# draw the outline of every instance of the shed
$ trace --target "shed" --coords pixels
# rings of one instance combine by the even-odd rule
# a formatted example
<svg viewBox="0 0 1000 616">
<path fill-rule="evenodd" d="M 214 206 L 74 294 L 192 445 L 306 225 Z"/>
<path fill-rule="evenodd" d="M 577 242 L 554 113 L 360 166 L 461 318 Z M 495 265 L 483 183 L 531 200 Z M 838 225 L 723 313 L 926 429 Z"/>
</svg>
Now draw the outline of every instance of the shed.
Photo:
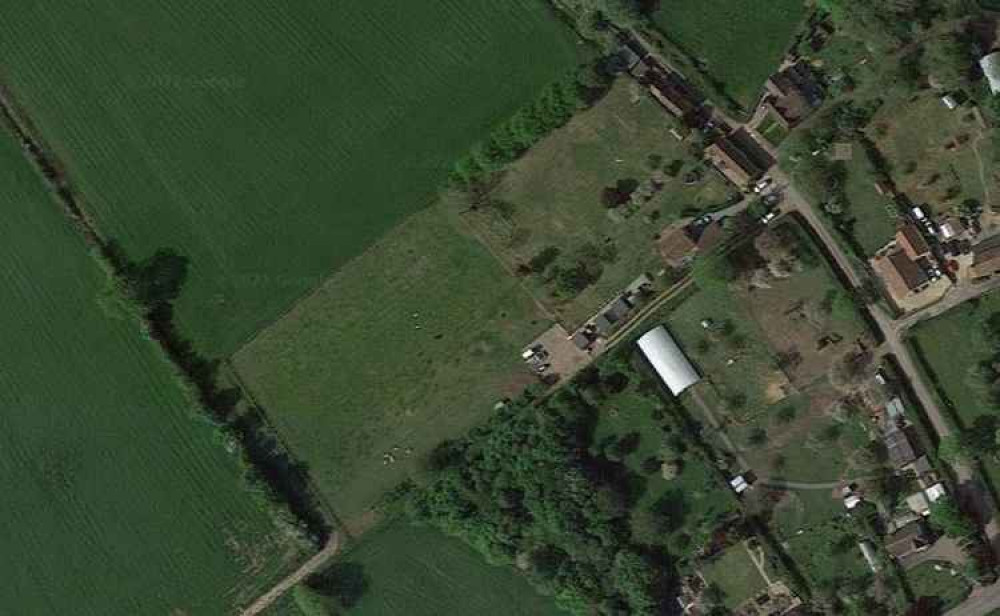
<svg viewBox="0 0 1000 616">
<path fill-rule="evenodd" d="M 873 546 L 868 540 L 859 542 L 858 544 L 863 556 L 869 567 L 874 573 L 881 569 L 876 557 L 876 553 Z"/>
<path fill-rule="evenodd" d="M 661 325 L 643 334 L 638 340 L 639 348 L 663 382 L 670 390 L 673 395 L 677 396 L 686 389 L 700 380 L 700 376 L 665 327 Z"/>
<path fill-rule="evenodd" d="M 987 78 L 991 92 L 994 95 L 1000 93 L 1000 51 L 995 51 L 980 59 L 979 63 L 985 77 Z"/>
<path fill-rule="evenodd" d="M 885 410 L 889 419 L 895 421 L 904 419 L 905 414 L 905 408 L 900 398 L 898 397 L 894 397 L 886 403 Z"/>
<path fill-rule="evenodd" d="M 609 304 L 603 314 L 612 323 L 617 323 L 626 317 L 632 309 L 630 305 L 620 296 Z"/>
</svg>

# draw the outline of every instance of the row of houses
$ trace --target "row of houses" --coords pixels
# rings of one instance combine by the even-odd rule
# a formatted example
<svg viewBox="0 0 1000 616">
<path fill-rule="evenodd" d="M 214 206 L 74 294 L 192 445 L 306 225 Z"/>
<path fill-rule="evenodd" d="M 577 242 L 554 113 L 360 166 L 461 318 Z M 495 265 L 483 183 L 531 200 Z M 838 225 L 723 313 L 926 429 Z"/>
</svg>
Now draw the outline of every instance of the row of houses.
<svg viewBox="0 0 1000 616">
<path fill-rule="evenodd" d="M 589 352 L 600 339 L 606 338 L 628 320 L 652 292 L 653 281 L 649 274 L 643 273 L 629 284 L 626 288 L 609 302 L 596 314 L 570 336 L 572 343 L 580 350 Z"/>
<path fill-rule="evenodd" d="M 623 36 L 622 41 L 628 70 L 663 108 L 688 126 L 706 131 L 720 130 L 721 136 L 705 150 L 706 159 L 728 180 L 741 190 L 749 190 L 753 182 L 761 177 L 776 161 L 744 128 L 734 130 L 713 118 L 713 114 L 703 95 L 679 74 L 662 63 L 631 36 Z M 766 98 L 781 114 L 782 122 L 796 122 L 803 116 L 800 107 L 810 107 L 816 102 L 817 85 L 805 77 L 805 69 L 790 67 L 773 77 L 769 87 L 774 93 Z"/>
<path fill-rule="evenodd" d="M 775 163 L 774 159 L 746 129 L 742 128 L 726 132 L 705 150 L 705 157 L 725 178 L 742 191 L 749 191 L 754 183 L 764 175 Z"/>
</svg>

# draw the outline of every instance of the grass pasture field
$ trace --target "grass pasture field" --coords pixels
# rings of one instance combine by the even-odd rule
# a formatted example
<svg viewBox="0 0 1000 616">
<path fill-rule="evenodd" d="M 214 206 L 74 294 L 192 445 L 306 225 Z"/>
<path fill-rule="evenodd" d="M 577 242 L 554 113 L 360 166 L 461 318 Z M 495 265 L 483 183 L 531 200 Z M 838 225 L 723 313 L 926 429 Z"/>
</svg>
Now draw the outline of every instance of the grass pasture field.
<svg viewBox="0 0 1000 616">
<path fill-rule="evenodd" d="M 344 560 L 361 566 L 369 582 L 367 591 L 349 612 L 353 616 L 393 616 L 404 613 L 411 616 L 436 616 L 442 614 L 473 614 L 485 616 L 558 616 L 566 614 L 557 607 L 553 598 L 541 596 L 512 569 L 488 565 L 480 554 L 457 539 L 451 538 L 430 527 L 409 525 L 404 522 L 394 522 L 367 535 L 358 545 L 343 556 Z"/>
<path fill-rule="evenodd" d="M 547 268 L 524 277 L 528 286 L 571 330 L 579 326 L 645 270 L 655 272 L 663 267 L 652 238 L 670 221 L 726 206 L 734 194 L 723 179 L 689 154 L 689 143 L 677 140 L 669 131 L 680 125 L 631 79 L 619 78 L 603 99 L 540 142 L 509 168 L 490 196 L 493 206 L 467 210 L 464 217 L 482 239 L 514 271 L 545 251 L 558 248 L 558 255 Z M 589 248 L 597 251 L 611 247 L 614 257 L 603 259 L 600 276 L 580 292 L 561 291 L 554 274 L 557 267 L 567 267 Z M 619 205 L 612 214 L 602 200 L 602 190 L 623 181 L 641 187 L 649 185 L 657 177 L 664 186 L 645 203 Z M 686 186 L 684 176 L 694 170 L 702 174 L 701 180 Z"/>
<path fill-rule="evenodd" d="M 0 373 L 0 482 L 5 494 L 0 516 L 1 611 L 12 614 L 94 616 L 188 614 L 233 614 L 295 565 L 302 554 L 277 532 L 267 513 L 243 486 L 239 462 L 225 447 L 156 345 L 142 333 L 139 322 L 115 298 L 107 276 L 10 137 L 0 139 L 0 202 L 5 213 L 0 245 L 0 281 L 5 291 L 0 317 L 4 329 Z"/>
<path fill-rule="evenodd" d="M 477 0 L 424 3 L 303 1 L 292 4 L 253 0 L 136 0 L 125 5 L 109 0 L 72 4 L 46 0 L 21 7 L 0 25 L 0 50 L 4 58 L 4 83 L 66 168 L 101 231 L 120 240 L 132 259 L 139 260 L 165 247 L 191 258 L 191 276 L 177 309 L 183 330 L 206 355 L 225 356 L 405 217 L 430 203 L 453 162 L 495 125 L 529 101 L 546 85 L 575 67 L 584 49 L 543 0 Z"/>
<path fill-rule="evenodd" d="M 977 420 L 989 422 L 996 418 L 995 408 L 986 381 L 980 372 L 981 365 L 992 360 L 994 353 L 987 335 L 986 320 L 1000 313 L 1000 294 L 995 292 L 980 298 L 978 302 L 968 302 L 932 319 L 920 323 L 911 330 L 909 341 L 929 373 L 930 380 L 943 400 L 953 411 L 962 427 L 969 428 L 975 425 Z M 985 456 L 982 462 L 994 485 L 1000 485 L 1000 464 Z"/>
<path fill-rule="evenodd" d="M 329 280 L 327 284 L 234 356 L 235 367 L 301 459 L 308 464 L 321 491 L 341 516 L 350 519 L 366 510 L 385 492 L 418 468 L 422 457 L 443 438 L 458 436 L 488 413 L 498 399 L 515 393 L 534 380 L 520 358 L 520 350 L 550 324 L 526 294 L 475 239 L 462 235 L 441 208 L 432 207 L 414 215 Z M 384 454 L 394 455 L 396 462 L 384 465 Z"/>
<path fill-rule="evenodd" d="M 796 30 L 806 16 L 806 6 L 802 0 L 773 0 L 750 3 L 739 0 L 709 0 L 695 3 L 688 0 L 662 0 L 654 17 L 655 24 L 668 38 L 701 63 L 708 74 L 721 83 L 726 93 L 747 110 L 755 104 L 767 77 L 776 70 Z"/>
</svg>

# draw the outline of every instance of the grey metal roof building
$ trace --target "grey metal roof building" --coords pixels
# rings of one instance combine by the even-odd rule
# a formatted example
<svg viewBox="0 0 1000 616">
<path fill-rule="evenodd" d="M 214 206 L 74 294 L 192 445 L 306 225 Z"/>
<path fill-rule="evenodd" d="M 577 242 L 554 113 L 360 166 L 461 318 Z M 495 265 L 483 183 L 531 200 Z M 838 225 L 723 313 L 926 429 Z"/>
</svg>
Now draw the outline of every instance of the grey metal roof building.
<svg viewBox="0 0 1000 616">
<path fill-rule="evenodd" d="M 661 325 L 647 332 L 638 339 L 638 346 L 666 386 L 670 389 L 671 393 L 676 396 L 700 380 L 700 376 L 665 327 Z"/>
</svg>

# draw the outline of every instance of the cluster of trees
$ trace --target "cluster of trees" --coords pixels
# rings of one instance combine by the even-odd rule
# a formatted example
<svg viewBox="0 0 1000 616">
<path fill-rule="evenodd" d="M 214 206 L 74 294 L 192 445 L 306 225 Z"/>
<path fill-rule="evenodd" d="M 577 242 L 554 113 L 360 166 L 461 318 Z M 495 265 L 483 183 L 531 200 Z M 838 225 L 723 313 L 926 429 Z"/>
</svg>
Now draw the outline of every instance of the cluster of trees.
<svg viewBox="0 0 1000 616">
<path fill-rule="evenodd" d="M 181 293 L 188 271 L 187 257 L 163 248 L 141 262 L 132 261 L 117 242 L 111 240 L 102 245 L 102 256 L 110 267 L 116 287 L 112 292 L 125 298 L 139 315 L 150 334 L 181 372 L 182 376 L 233 450 L 238 451 L 248 487 L 287 535 L 321 546 L 329 535 L 330 527 L 314 498 L 305 467 L 294 459 L 279 441 L 267 422 L 261 409 L 253 406 L 237 411 L 242 395 L 236 387 L 220 387 L 218 377 L 220 362 L 203 357 L 181 333 L 174 323 L 174 303 Z"/>
<path fill-rule="evenodd" d="M 451 174 L 452 181 L 458 186 L 467 187 L 486 180 L 493 174 L 516 159 L 553 130 L 566 124 L 576 112 L 593 104 L 607 92 L 612 82 L 612 75 L 601 69 L 602 63 L 582 67 L 564 78 L 549 85 L 538 97 L 492 131 L 487 139 L 473 147 L 471 152 L 456 163 Z"/>
<path fill-rule="evenodd" d="M 555 596 L 560 604 L 577 614 L 659 614 L 668 607 L 676 579 L 667 553 L 633 540 L 629 517 L 637 498 L 634 479 L 623 464 L 590 451 L 596 412 L 583 395 L 574 389 L 568 389 L 535 406 L 523 400 L 513 403 L 471 433 L 467 439 L 442 445 L 431 459 L 434 477 L 426 487 L 412 493 L 406 501 L 411 514 L 465 540 L 494 563 L 516 564 L 540 591 Z"/>
<path fill-rule="evenodd" d="M 564 297 L 574 297 L 585 289 L 599 280 L 603 272 L 605 264 L 612 263 L 616 260 L 618 255 L 616 245 L 612 242 L 608 242 L 601 245 L 590 243 L 585 244 L 577 250 L 563 263 L 558 263 L 550 269 L 549 275 L 556 285 L 557 292 Z"/>
</svg>

